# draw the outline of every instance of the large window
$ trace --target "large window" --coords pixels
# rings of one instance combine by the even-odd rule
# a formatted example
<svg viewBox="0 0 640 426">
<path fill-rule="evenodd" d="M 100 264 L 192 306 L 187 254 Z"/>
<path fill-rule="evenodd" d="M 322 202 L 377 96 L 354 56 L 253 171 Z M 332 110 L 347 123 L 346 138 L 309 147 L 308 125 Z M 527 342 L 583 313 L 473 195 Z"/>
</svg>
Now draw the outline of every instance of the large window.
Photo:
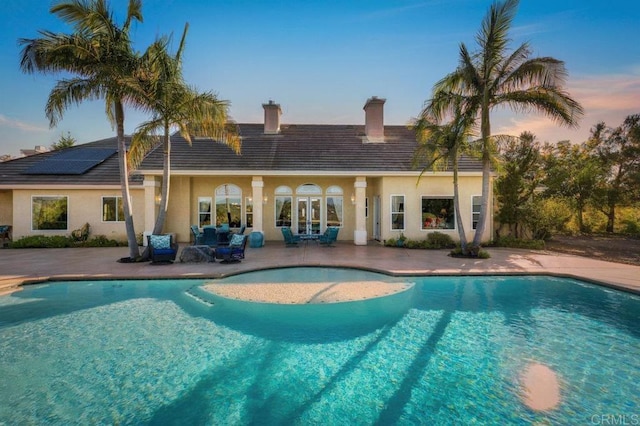
<svg viewBox="0 0 640 426">
<path fill-rule="evenodd" d="M 444 198 L 422 197 L 422 207 L 421 211 L 422 217 L 422 229 L 455 229 L 455 216 L 453 198 Z"/>
<path fill-rule="evenodd" d="M 472 229 L 476 229 L 479 221 L 481 206 L 482 197 L 480 196 L 473 196 L 472 199 Z"/>
<path fill-rule="evenodd" d="M 68 230 L 68 196 L 32 196 L 32 230 Z"/>
<path fill-rule="evenodd" d="M 122 196 L 115 196 L 111 197 L 102 197 L 102 222 L 119 222 L 124 221 L 124 212 L 122 200 Z"/>
<path fill-rule="evenodd" d="M 343 202 L 342 189 L 338 186 L 330 186 L 326 191 L 326 227 L 342 227 L 343 223 Z"/>
<path fill-rule="evenodd" d="M 216 227 L 226 223 L 233 228 L 237 228 L 241 226 L 241 206 L 242 194 L 241 190 L 238 186 L 231 184 L 225 184 L 217 187 L 215 194 L 216 218 Z"/>
<path fill-rule="evenodd" d="M 292 221 L 292 189 L 286 186 L 281 186 L 275 189 L 275 226 L 280 227 L 284 226 L 291 227 Z"/>
<path fill-rule="evenodd" d="M 245 202 L 245 223 L 246 227 L 252 228 L 253 226 L 253 202 L 251 197 L 246 197 Z"/>
<path fill-rule="evenodd" d="M 404 230 L 405 225 L 404 223 L 405 219 L 404 215 L 405 209 L 404 207 L 405 203 L 405 199 L 404 195 L 391 195 L 391 230 Z"/>
<path fill-rule="evenodd" d="M 198 200 L 199 227 L 201 228 L 208 225 L 211 225 L 211 217 L 212 213 L 211 209 L 212 205 L 212 197 L 199 197 Z"/>
</svg>

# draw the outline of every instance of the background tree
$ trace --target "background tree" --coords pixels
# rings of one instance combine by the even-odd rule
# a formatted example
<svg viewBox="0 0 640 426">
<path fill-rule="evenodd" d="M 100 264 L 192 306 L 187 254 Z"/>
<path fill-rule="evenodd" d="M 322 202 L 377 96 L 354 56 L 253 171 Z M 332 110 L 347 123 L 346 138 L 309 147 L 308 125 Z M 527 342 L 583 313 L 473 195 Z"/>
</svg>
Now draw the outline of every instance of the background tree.
<svg viewBox="0 0 640 426">
<path fill-rule="evenodd" d="M 209 138 L 227 144 L 238 154 L 240 147 L 240 140 L 235 129 L 228 119 L 228 101 L 220 100 L 211 92 L 198 93 L 196 89 L 188 86 L 184 80 L 182 70 L 182 56 L 189 24 L 186 24 L 176 55 L 169 54 L 167 48 L 171 38 L 157 40 L 149 49 L 143 60 L 150 77 L 143 82 L 146 101 L 152 111 L 152 118 L 139 126 L 133 136 L 130 163 L 132 168 L 136 168 L 145 155 L 161 141 L 163 152 L 163 172 L 159 210 L 153 230 L 154 235 L 162 233 L 169 203 L 170 175 L 171 132 L 175 127 L 190 145 L 192 135 Z"/>
<path fill-rule="evenodd" d="M 488 212 L 493 145 L 490 122 L 490 113 L 495 107 L 506 106 L 519 112 L 536 111 L 561 124 L 575 126 L 583 112 L 581 106 L 563 90 L 567 73 L 563 62 L 550 57 L 530 58 L 531 50 L 526 42 L 512 52 L 508 50 L 510 29 L 517 10 L 518 0 L 508 0 L 492 4 L 475 38 L 480 48 L 477 52 L 471 54 L 463 42 L 460 47 L 458 68 L 435 84 L 432 98 L 425 107 L 437 119 L 452 111 L 461 96 L 464 100 L 463 113 L 479 117 L 481 138 L 483 147 L 482 152 L 483 170 L 481 211 L 472 246 L 479 248 L 486 226 Z"/>
<path fill-rule="evenodd" d="M 540 144 L 536 139 L 535 135 L 529 132 L 523 132 L 519 138 L 511 138 L 505 139 L 505 143 L 501 145 L 499 154 L 501 166 L 501 172 L 495 183 L 496 195 L 499 208 L 496 218 L 500 223 L 508 226 L 513 229 L 515 238 L 523 238 L 522 224 L 528 211 L 528 204 L 532 201 L 534 193 L 540 184 L 542 177 L 542 173 L 540 149 Z"/>
<path fill-rule="evenodd" d="M 414 125 L 418 143 L 414 156 L 414 164 L 422 164 L 422 169 L 420 177 L 428 170 L 446 170 L 450 165 L 453 171 L 454 207 L 462 254 L 469 255 L 468 243 L 460 211 L 459 202 L 458 166 L 460 155 L 465 152 L 469 152 L 469 141 L 472 135 L 473 117 L 462 115 L 458 107 L 449 122 L 441 123 L 428 109 L 424 109 Z"/>
<path fill-rule="evenodd" d="M 569 200 L 575 211 L 580 232 L 588 232 L 584 220 L 585 209 L 592 199 L 595 189 L 604 176 L 604 170 L 600 161 L 595 157 L 589 144 L 585 143 L 577 145 L 572 144 L 568 141 L 562 141 L 554 145 L 546 144 L 543 150 L 543 158 L 545 177 L 542 184 L 546 187 L 545 195 L 549 197 L 558 196 L 563 197 Z"/>
<path fill-rule="evenodd" d="M 593 205 L 607 216 L 606 232 L 613 233 L 615 224 L 616 207 L 628 205 L 639 196 L 640 186 L 637 178 L 640 174 L 640 114 L 628 116 L 618 128 L 610 128 L 603 122 L 596 125 L 592 130 L 588 143 L 596 158 L 600 161 L 603 172 L 595 187 Z"/>
<path fill-rule="evenodd" d="M 145 76 L 140 67 L 140 56 L 133 49 L 129 34 L 132 21 L 142 22 L 142 0 L 129 0 L 125 22 L 120 26 L 115 22 L 106 0 L 70 0 L 55 3 L 49 11 L 74 29 L 71 34 L 61 34 L 48 31 L 40 31 L 40 38 L 18 40 L 23 47 L 21 54 L 21 68 L 25 72 L 63 73 L 72 77 L 60 79 L 50 93 L 45 110 L 52 127 L 61 119 L 66 109 L 87 100 L 104 99 L 107 118 L 116 129 L 124 215 L 130 258 L 135 260 L 139 255 L 130 202 L 129 177 L 127 161 L 127 150 L 124 133 L 124 106 L 144 107 L 138 83 Z"/>
<path fill-rule="evenodd" d="M 77 141 L 76 140 L 76 139 L 71 136 L 70 132 L 67 132 L 67 135 L 61 134 L 59 140 L 53 144 L 50 147 L 52 151 L 68 148 L 74 146 Z"/>
</svg>

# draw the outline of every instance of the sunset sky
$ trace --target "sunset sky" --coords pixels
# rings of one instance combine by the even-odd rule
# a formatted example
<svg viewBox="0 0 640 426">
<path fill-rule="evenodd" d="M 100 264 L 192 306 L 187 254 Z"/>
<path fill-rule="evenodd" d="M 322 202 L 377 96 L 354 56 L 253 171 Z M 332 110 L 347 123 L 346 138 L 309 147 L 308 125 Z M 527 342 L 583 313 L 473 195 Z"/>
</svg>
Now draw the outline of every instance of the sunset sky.
<svg viewBox="0 0 640 426">
<path fill-rule="evenodd" d="M 364 124 L 363 106 L 368 96 L 386 97 L 385 124 L 408 124 L 429 98 L 433 84 L 457 66 L 459 44 L 463 41 L 472 52 L 477 49 L 474 38 L 491 0 L 384 1 L 380 0 L 341 1 L 279 1 L 143 0 L 144 23 L 134 25 L 132 33 L 137 49 L 142 50 L 158 35 L 173 33 L 176 45 L 186 22 L 190 24 L 184 63 L 186 80 L 200 90 L 209 90 L 230 101 L 232 118 L 239 122 L 263 122 L 262 103 L 272 100 L 282 105 L 282 123 Z M 570 140 L 579 143 L 587 138 L 591 127 L 601 121 L 617 127 L 628 114 L 640 113 L 640 1 L 561 0 L 522 0 L 511 32 L 513 49 L 528 40 L 536 56 L 551 56 L 564 61 L 569 72 L 567 91 L 582 104 L 586 112 L 579 129 L 563 129 L 544 117 L 531 114 L 514 114 L 502 109 L 493 113 L 492 132 L 517 135 L 524 130 L 532 131 L 542 141 Z M 50 129 L 43 108 L 57 77 L 20 73 L 18 38 L 36 38 L 40 29 L 66 33 L 70 30 L 49 12 L 50 0 L 2 0 L 3 25 L 0 29 L 0 154 L 18 155 L 19 149 L 52 144 L 68 131 L 80 144 L 115 135 L 104 113 L 104 102 L 93 102 L 70 108 L 56 128 Z M 130 134 L 145 117 L 136 111 L 126 110 L 125 129 Z M 110 0 L 118 22 L 123 21 L 127 0 Z"/>
</svg>

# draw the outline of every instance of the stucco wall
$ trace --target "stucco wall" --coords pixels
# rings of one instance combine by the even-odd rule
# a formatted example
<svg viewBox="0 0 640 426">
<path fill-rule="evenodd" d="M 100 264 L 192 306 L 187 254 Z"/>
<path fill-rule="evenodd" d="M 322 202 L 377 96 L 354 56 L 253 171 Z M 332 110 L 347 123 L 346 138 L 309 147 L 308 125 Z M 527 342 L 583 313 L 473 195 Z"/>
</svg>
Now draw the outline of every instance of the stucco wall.
<svg viewBox="0 0 640 426">
<path fill-rule="evenodd" d="M 31 235 L 68 235 L 75 229 L 79 228 L 86 223 L 90 223 L 90 236 L 103 235 L 110 239 L 126 240 L 126 232 L 124 222 L 102 222 L 102 196 L 121 196 L 121 191 L 117 189 L 83 189 L 79 190 L 69 189 L 48 189 L 46 190 L 14 190 L 13 203 L 13 239 Z M 32 230 L 32 207 L 31 202 L 32 196 L 68 196 L 68 230 Z M 137 233 L 141 233 L 143 229 L 144 209 L 144 193 L 142 189 L 131 189 L 131 194 L 133 206 L 134 222 Z"/>
</svg>

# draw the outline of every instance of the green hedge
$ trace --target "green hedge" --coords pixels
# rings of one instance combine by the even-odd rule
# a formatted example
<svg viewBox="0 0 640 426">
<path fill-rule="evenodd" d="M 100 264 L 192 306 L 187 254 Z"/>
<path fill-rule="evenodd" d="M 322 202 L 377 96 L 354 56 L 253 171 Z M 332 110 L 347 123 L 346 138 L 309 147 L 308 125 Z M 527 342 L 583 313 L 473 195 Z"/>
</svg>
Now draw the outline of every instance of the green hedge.
<svg viewBox="0 0 640 426">
<path fill-rule="evenodd" d="M 397 243 L 400 240 L 392 238 L 385 241 L 385 246 L 394 247 L 403 247 L 411 249 L 438 249 L 451 248 L 455 247 L 455 243 L 449 235 L 438 232 L 433 232 L 428 234 L 424 240 L 415 240 L 404 238 L 401 244 Z"/>
<path fill-rule="evenodd" d="M 126 242 L 122 242 L 105 237 L 101 235 L 96 236 L 86 241 L 79 242 L 68 236 L 53 236 L 35 235 L 33 236 L 25 236 L 9 244 L 10 248 L 56 248 L 79 247 L 110 247 L 127 246 Z"/>
</svg>

